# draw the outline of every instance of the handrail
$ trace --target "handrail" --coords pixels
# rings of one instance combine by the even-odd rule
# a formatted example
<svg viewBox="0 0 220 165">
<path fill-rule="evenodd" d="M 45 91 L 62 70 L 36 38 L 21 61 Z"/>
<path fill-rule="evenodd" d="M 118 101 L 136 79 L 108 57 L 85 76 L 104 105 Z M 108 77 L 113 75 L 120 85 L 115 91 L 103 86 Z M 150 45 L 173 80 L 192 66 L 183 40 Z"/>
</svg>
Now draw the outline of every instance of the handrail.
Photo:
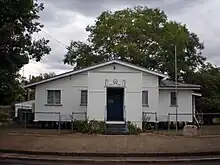
<svg viewBox="0 0 220 165">
<path fill-rule="evenodd" d="M 193 116 L 198 126 L 199 127 L 200 127 L 200 123 L 199 122 L 195 116 Z"/>
<path fill-rule="evenodd" d="M 105 105 L 104 116 L 104 121 L 107 121 L 107 105 Z"/>
<path fill-rule="evenodd" d="M 125 105 L 123 106 L 124 112 L 124 120 L 126 123 L 126 106 Z"/>
</svg>

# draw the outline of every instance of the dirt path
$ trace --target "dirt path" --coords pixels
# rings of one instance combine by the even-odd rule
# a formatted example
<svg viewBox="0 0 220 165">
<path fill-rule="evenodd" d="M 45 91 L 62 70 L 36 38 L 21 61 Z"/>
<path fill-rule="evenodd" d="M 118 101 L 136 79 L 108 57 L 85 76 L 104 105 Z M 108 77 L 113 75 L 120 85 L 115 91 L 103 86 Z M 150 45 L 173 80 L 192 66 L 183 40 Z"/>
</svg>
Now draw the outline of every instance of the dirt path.
<svg viewBox="0 0 220 165">
<path fill-rule="evenodd" d="M 41 136 L 31 135 L 5 135 L 0 136 L 0 149 L 6 149 L 29 150 L 33 151 L 62 152 L 100 152 L 111 153 L 140 153 L 163 152 L 199 152 L 206 151 L 204 152 L 215 151 L 220 151 L 220 137 L 199 138 L 197 137 L 194 138 L 182 137 L 181 136 L 177 137 L 158 135 L 150 134 L 139 135 L 115 136 L 91 135 L 71 134 L 66 135 L 57 135 L 49 136 L 45 135 Z"/>
</svg>

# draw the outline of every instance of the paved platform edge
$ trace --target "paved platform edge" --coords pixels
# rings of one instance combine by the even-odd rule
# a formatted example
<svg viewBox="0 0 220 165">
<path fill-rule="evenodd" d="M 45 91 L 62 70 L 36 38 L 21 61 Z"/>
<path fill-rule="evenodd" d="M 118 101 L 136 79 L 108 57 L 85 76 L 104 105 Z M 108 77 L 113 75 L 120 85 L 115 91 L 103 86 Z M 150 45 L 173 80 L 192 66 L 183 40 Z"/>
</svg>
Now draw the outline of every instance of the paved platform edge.
<svg viewBox="0 0 220 165">
<path fill-rule="evenodd" d="M 92 157 L 163 157 L 182 156 L 220 156 L 220 151 L 201 152 L 185 152 L 173 153 L 169 152 L 151 153 L 98 153 L 74 152 L 52 152 L 34 151 L 17 150 L 9 149 L 0 149 L 0 153 L 10 153 L 19 154 L 36 155 L 61 156 L 73 156 Z"/>
<path fill-rule="evenodd" d="M 8 156 L 10 157 L 4 156 L 6 157 L 0 157 L 0 162 L 1 160 L 6 161 L 26 161 L 31 162 L 29 161 L 51 162 L 74 163 L 78 163 L 82 164 L 83 163 L 87 164 L 90 163 L 101 164 L 105 163 L 106 164 L 111 163 L 109 164 L 116 163 L 132 163 L 137 164 L 156 163 L 185 163 L 190 162 L 188 163 L 204 162 L 208 162 L 213 161 L 217 162 L 220 161 L 220 157 L 207 158 L 203 158 L 181 159 L 182 158 L 174 159 L 157 159 L 159 158 L 152 159 L 146 160 L 148 159 L 142 160 L 135 160 L 117 159 L 109 160 L 101 159 L 103 160 L 83 158 L 83 159 L 62 159 L 58 158 L 56 159 L 52 159 L 42 158 L 44 159 L 38 158 L 19 157 L 14 157 Z"/>
</svg>

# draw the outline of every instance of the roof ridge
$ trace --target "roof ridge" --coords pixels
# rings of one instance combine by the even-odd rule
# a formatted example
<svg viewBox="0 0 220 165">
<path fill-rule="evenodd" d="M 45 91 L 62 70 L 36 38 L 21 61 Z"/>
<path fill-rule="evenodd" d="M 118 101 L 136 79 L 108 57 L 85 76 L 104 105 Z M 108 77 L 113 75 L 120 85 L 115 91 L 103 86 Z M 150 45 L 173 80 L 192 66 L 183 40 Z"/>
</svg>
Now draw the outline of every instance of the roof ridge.
<svg viewBox="0 0 220 165">
<path fill-rule="evenodd" d="M 138 66 L 129 62 L 127 62 L 120 60 L 116 59 L 112 59 L 112 60 L 107 61 L 97 64 L 92 65 L 87 67 L 76 70 L 69 71 L 55 76 L 41 81 L 26 85 L 25 88 L 33 86 L 47 82 L 57 79 L 61 78 L 75 74 L 76 74 L 90 70 L 94 69 L 107 65 L 114 63 L 114 62 L 118 64 L 123 65 L 127 67 L 129 67 L 140 71 L 145 72 L 152 74 L 154 74 L 161 77 L 167 77 L 167 75 L 163 74 L 163 73 L 151 70 L 144 67 Z"/>
</svg>

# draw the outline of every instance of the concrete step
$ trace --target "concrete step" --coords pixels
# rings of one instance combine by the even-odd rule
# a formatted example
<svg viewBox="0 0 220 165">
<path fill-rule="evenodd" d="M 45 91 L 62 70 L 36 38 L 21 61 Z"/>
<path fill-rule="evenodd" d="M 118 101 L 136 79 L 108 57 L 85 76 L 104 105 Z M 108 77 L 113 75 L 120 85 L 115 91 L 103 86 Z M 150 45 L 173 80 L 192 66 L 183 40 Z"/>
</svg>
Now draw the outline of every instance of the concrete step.
<svg viewBox="0 0 220 165">
<path fill-rule="evenodd" d="M 126 124 L 106 124 L 106 134 L 111 135 L 118 135 L 122 134 L 123 135 L 127 133 L 127 129 Z"/>
</svg>

